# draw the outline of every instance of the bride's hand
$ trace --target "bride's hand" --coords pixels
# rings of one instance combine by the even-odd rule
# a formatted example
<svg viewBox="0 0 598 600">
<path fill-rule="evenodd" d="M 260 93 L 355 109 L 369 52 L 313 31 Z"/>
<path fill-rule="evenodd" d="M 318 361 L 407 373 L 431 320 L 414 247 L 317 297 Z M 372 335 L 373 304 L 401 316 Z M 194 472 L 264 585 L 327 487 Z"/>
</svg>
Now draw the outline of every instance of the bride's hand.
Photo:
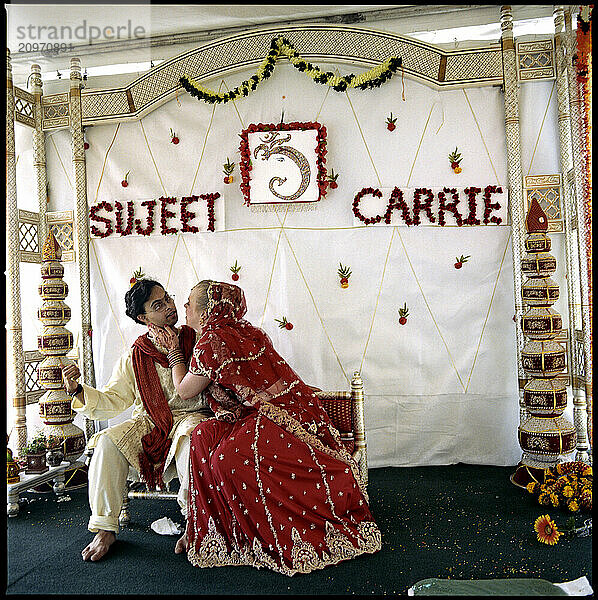
<svg viewBox="0 0 598 600">
<path fill-rule="evenodd" d="M 158 327 L 153 324 L 149 324 L 149 330 L 155 338 L 158 344 L 164 347 L 168 350 L 172 350 L 179 347 L 178 333 L 171 327 L 167 326 L 163 328 Z"/>
</svg>

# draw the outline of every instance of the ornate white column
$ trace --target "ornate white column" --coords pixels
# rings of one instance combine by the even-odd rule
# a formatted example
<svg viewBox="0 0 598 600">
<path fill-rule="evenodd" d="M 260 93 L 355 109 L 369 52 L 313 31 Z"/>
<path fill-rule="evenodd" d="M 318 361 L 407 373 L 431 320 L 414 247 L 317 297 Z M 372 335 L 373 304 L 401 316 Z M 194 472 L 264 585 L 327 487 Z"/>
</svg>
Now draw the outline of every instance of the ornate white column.
<svg viewBox="0 0 598 600">
<path fill-rule="evenodd" d="M 577 384 L 578 349 L 575 340 L 575 333 L 579 323 L 578 309 L 580 289 L 579 261 L 575 259 L 578 240 L 575 230 L 575 223 L 578 217 L 575 213 L 574 191 L 572 178 L 573 168 L 571 137 L 571 120 L 569 102 L 569 90 L 566 48 L 564 29 L 564 6 L 555 6 L 553 14 L 555 29 L 556 63 L 556 77 L 558 108 L 558 126 L 560 146 L 560 163 L 563 176 L 563 215 L 567 280 L 568 314 L 570 347 L 569 358 L 569 366 L 571 374 L 574 403 L 574 420 L 577 432 L 577 458 L 589 463 L 587 427 L 587 417 L 585 391 Z M 582 255 L 582 248 L 577 254 Z"/>
<path fill-rule="evenodd" d="M 15 107 L 10 52 L 7 48 L 7 107 L 6 130 L 6 214 L 7 260 L 6 270 L 7 286 L 6 292 L 7 304 L 7 367 L 12 374 L 14 388 L 8 390 L 8 397 L 12 399 L 15 412 L 15 428 L 17 435 L 17 452 L 19 456 L 27 442 L 25 378 L 20 295 L 20 268 L 19 253 L 20 247 L 17 196 L 14 115 Z"/>
<path fill-rule="evenodd" d="M 502 51 L 504 87 L 505 130 L 507 149 L 507 165 L 509 189 L 509 200 L 512 240 L 515 310 L 517 357 L 517 369 L 519 389 L 520 424 L 526 420 L 528 415 L 524 404 L 523 388 L 525 384 L 525 376 L 521 360 L 521 351 L 523 347 L 524 340 L 521 323 L 524 307 L 522 299 L 522 274 L 520 269 L 525 232 L 524 224 L 523 187 L 521 160 L 519 107 L 519 84 L 517 78 L 517 71 L 514 38 L 513 33 L 513 18 L 511 6 L 504 4 L 501 8 Z"/>
<path fill-rule="evenodd" d="M 46 215 L 47 209 L 47 177 L 46 166 L 45 135 L 42 128 L 42 106 L 41 104 L 43 92 L 40 66 L 34 63 L 31 67 L 31 77 L 32 91 L 35 101 L 34 110 L 35 128 L 33 134 L 33 149 L 34 167 L 36 175 L 39 213 L 38 237 L 41 246 L 42 241 L 46 239 L 47 231 Z"/>
<path fill-rule="evenodd" d="M 75 187 L 75 221 L 77 236 L 77 249 L 80 286 L 81 312 L 81 331 L 82 349 L 81 368 L 84 382 L 91 386 L 95 386 L 95 376 L 92 351 L 92 331 L 90 311 L 89 239 L 87 190 L 85 157 L 81 102 L 81 86 L 82 80 L 80 60 L 73 57 L 70 62 L 70 92 L 69 97 L 71 142 L 72 146 L 72 157 Z M 86 420 L 86 433 L 88 437 L 94 433 L 94 425 L 92 420 Z"/>
<path fill-rule="evenodd" d="M 576 41 L 572 26 L 571 6 L 564 12 L 565 24 L 565 55 L 569 93 L 572 152 L 573 162 L 575 211 L 577 215 L 577 233 L 580 281 L 582 338 L 583 342 L 583 358 L 585 369 L 585 398 L 583 398 L 583 389 L 578 395 L 574 395 L 574 411 L 577 404 L 579 405 L 575 418 L 579 417 L 578 440 L 578 459 L 588 463 L 589 440 L 587 435 L 588 421 L 587 407 L 592 398 L 592 371 L 591 324 L 589 281 L 589 269 L 587 248 L 588 242 L 587 231 L 591 218 L 587 213 L 584 197 L 584 188 L 588 184 L 584 156 L 585 150 L 580 120 L 583 108 L 576 76 L 574 57 L 576 49 Z M 585 429 L 585 435 L 580 436 L 579 428 Z M 573 381 L 574 388 L 581 387 L 580 383 Z"/>
</svg>

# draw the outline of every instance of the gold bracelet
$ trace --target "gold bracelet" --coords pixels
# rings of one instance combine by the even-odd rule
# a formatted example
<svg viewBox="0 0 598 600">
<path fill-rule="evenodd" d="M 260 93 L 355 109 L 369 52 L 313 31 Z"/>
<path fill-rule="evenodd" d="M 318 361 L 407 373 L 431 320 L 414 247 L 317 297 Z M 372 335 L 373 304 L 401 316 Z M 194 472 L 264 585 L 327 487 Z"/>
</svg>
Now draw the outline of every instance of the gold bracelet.
<svg viewBox="0 0 598 600">
<path fill-rule="evenodd" d="M 167 357 L 170 369 L 177 365 L 185 363 L 183 354 L 180 348 L 176 348 L 171 350 L 167 353 Z"/>
</svg>

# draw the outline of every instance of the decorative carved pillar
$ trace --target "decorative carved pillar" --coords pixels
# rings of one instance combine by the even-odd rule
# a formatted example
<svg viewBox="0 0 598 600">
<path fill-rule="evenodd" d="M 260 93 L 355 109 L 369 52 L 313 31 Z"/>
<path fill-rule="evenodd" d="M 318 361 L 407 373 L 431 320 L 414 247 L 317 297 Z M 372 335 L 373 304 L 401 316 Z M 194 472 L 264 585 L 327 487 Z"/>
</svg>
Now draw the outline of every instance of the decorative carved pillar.
<svg viewBox="0 0 598 600">
<path fill-rule="evenodd" d="M 27 442 L 25 378 L 20 295 L 20 274 L 19 251 L 20 247 L 17 196 L 14 117 L 15 105 L 10 52 L 7 48 L 7 107 L 6 130 L 6 211 L 7 257 L 6 273 L 7 287 L 7 366 L 11 373 L 14 381 L 14 389 L 8 389 L 8 397 L 12 399 L 15 412 L 15 428 L 17 435 L 17 452 L 19 456 Z"/>
<path fill-rule="evenodd" d="M 64 390 L 62 375 L 62 367 L 73 363 L 65 356 L 73 348 L 73 335 L 63 326 L 71 319 L 71 310 L 63 301 L 68 293 L 68 286 L 63 280 L 64 268 L 60 261 L 61 257 L 61 249 L 52 232 L 50 231 L 42 248 L 41 255 L 42 264 L 41 269 L 42 282 L 38 289 L 43 302 L 37 316 L 43 324 L 43 331 L 38 337 L 38 350 L 45 357 L 37 369 L 39 384 L 48 390 L 39 401 L 39 414 L 45 425 L 45 436 L 53 435 L 62 439 L 65 458 L 74 463 L 83 453 L 85 446 L 85 437 L 83 431 L 72 423 L 75 413 L 71 407 L 71 398 Z"/>
<path fill-rule="evenodd" d="M 42 106 L 41 104 L 43 92 L 40 66 L 34 63 L 31 67 L 31 77 L 32 91 L 35 101 L 34 110 L 35 128 L 33 134 L 33 149 L 34 165 L 37 181 L 37 188 L 39 211 L 38 240 L 46 240 L 47 230 L 46 216 L 47 208 L 47 177 L 46 166 L 45 135 L 42 129 Z"/>
<path fill-rule="evenodd" d="M 553 13 L 555 30 L 557 92 L 558 106 L 558 126 L 560 146 L 560 162 L 563 175 L 563 215 L 567 280 L 568 312 L 570 347 L 569 359 L 574 403 L 574 419 L 577 431 L 578 458 L 589 463 L 585 390 L 577 385 L 578 355 L 578 348 L 575 342 L 575 332 L 578 328 L 579 320 L 577 307 L 580 292 L 579 277 L 579 261 L 574 260 L 576 253 L 575 249 L 578 239 L 575 232 L 577 219 L 575 208 L 573 183 L 569 174 L 573 172 L 573 166 L 571 140 L 571 120 L 569 106 L 569 91 L 567 61 L 564 28 L 564 11 L 562 6 L 556 6 Z M 577 253 L 582 255 L 582 249 Z"/>
<path fill-rule="evenodd" d="M 519 85 L 517 79 L 517 71 L 511 6 L 505 4 L 501 9 L 502 50 L 504 87 L 505 128 L 507 150 L 507 164 L 509 188 L 509 202 L 512 238 L 515 309 L 517 366 L 519 389 L 520 423 L 524 422 L 527 417 L 523 394 L 523 388 L 525 384 L 525 376 L 521 360 L 521 353 L 524 341 L 521 326 L 521 318 L 523 311 L 523 307 L 521 291 L 522 287 L 522 277 L 520 269 L 523 246 L 524 221 L 523 183 L 522 176 L 520 135 L 519 106 Z"/>
<path fill-rule="evenodd" d="M 70 125 L 72 148 L 72 157 L 75 185 L 75 217 L 77 236 L 78 260 L 80 286 L 81 308 L 82 370 L 84 382 L 93 387 L 95 386 L 95 376 L 92 351 L 92 331 L 90 311 L 89 239 L 87 190 L 85 157 L 81 102 L 81 85 L 82 81 L 80 59 L 72 58 L 70 62 L 71 69 L 70 76 L 70 92 L 69 96 L 70 110 Z M 94 425 L 92 420 L 86 420 L 86 433 L 88 437 L 94 433 Z"/>
<path fill-rule="evenodd" d="M 575 211 L 577 215 L 577 234 L 580 282 L 582 335 L 585 384 L 585 399 L 582 391 L 574 396 L 574 420 L 579 421 L 578 434 L 578 460 L 589 462 L 588 418 L 587 406 L 592 402 L 592 373 L 591 322 L 590 305 L 588 249 L 589 244 L 588 233 L 591 227 L 591 218 L 586 207 L 584 190 L 588 184 L 584 158 L 585 144 L 581 127 L 581 114 L 584 109 L 578 87 L 574 61 L 576 42 L 572 28 L 571 7 L 564 12 L 566 33 L 564 37 L 567 74 L 571 115 L 571 133 L 573 162 Z M 573 389 L 581 388 L 581 382 L 573 380 Z"/>
</svg>

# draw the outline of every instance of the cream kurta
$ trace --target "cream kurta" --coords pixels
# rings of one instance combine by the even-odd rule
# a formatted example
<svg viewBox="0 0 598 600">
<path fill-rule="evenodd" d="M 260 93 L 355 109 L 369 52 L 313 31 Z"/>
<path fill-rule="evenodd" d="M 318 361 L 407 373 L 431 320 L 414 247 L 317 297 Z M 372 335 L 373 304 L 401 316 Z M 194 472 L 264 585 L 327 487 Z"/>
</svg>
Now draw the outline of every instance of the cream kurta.
<svg viewBox="0 0 598 600">
<path fill-rule="evenodd" d="M 101 431 L 92 436 L 88 442 L 88 448 L 94 448 L 100 436 L 107 435 L 134 468 L 140 473 L 138 456 L 142 451 L 141 438 L 152 430 L 154 425 L 143 405 L 133 368 L 131 348 L 117 363 L 109 380 L 102 390 L 97 390 L 82 383 L 85 400 L 84 405 L 75 397 L 72 402 L 72 408 L 79 413 L 93 420 L 104 420 L 116 417 L 133 405 L 132 415 L 130 419 Z M 207 406 L 201 394 L 188 400 L 181 399 L 175 389 L 170 368 L 163 367 L 155 362 L 162 389 L 173 414 L 173 427 L 169 436 L 172 441 L 165 463 L 164 474 L 165 483 L 177 476 L 174 458 L 183 436 L 190 435 L 199 422 L 214 415 Z"/>
</svg>

